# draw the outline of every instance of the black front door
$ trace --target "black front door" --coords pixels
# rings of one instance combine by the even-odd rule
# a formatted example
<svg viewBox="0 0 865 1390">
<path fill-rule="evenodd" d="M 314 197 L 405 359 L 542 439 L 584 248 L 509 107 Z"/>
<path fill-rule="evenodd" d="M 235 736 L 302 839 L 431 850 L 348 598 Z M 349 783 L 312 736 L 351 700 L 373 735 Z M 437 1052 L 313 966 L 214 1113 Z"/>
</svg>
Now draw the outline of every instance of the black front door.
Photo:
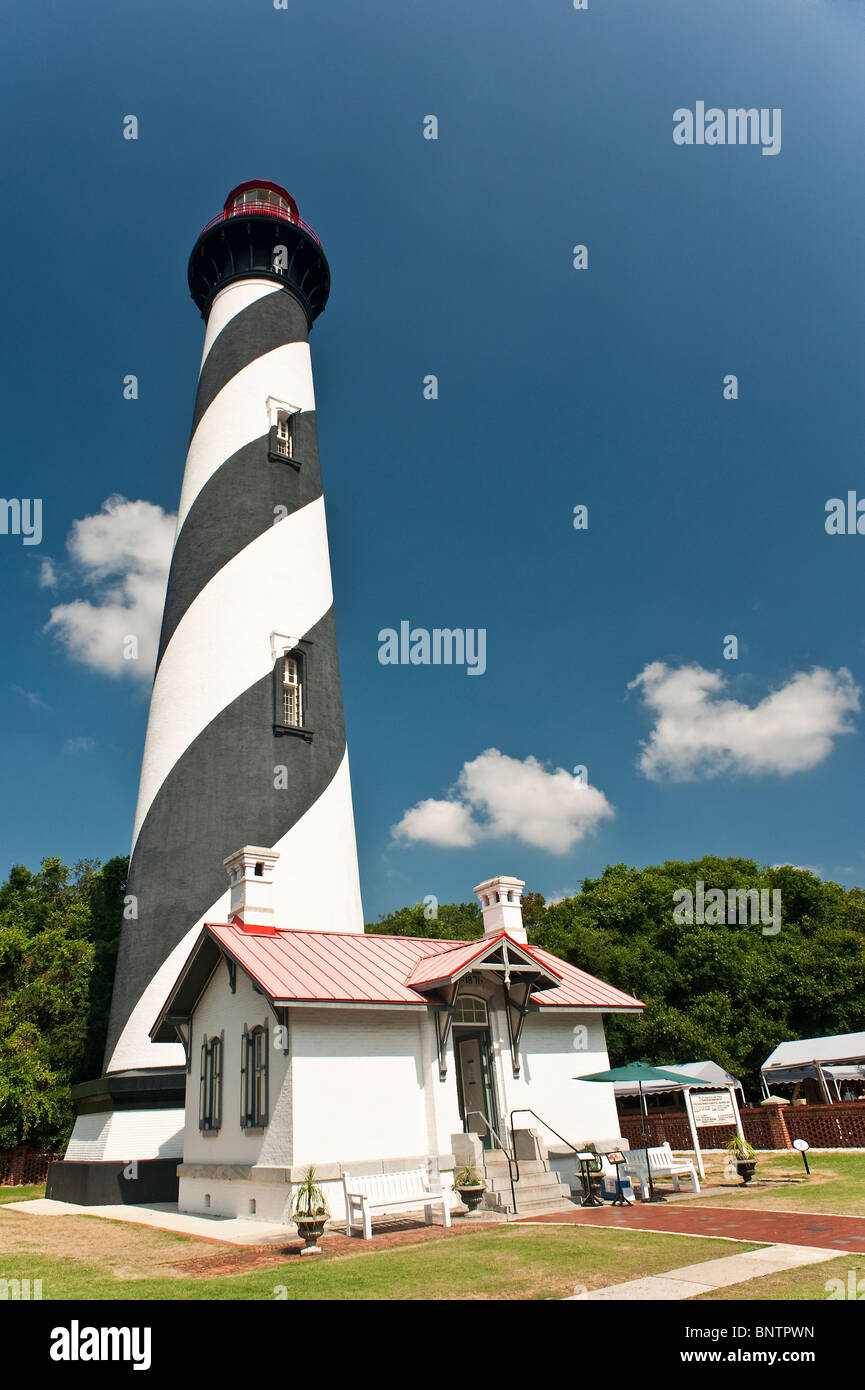
<svg viewBox="0 0 865 1390">
<path fill-rule="evenodd" d="M 484 1148 L 499 1147 L 499 1141 L 491 1135 L 483 1116 L 495 1130 L 500 1128 L 493 1072 L 489 1028 L 471 1029 L 455 1028 L 455 1048 L 457 1059 L 457 1076 L 460 1111 L 465 1132 L 475 1133 L 482 1141 Z"/>
</svg>

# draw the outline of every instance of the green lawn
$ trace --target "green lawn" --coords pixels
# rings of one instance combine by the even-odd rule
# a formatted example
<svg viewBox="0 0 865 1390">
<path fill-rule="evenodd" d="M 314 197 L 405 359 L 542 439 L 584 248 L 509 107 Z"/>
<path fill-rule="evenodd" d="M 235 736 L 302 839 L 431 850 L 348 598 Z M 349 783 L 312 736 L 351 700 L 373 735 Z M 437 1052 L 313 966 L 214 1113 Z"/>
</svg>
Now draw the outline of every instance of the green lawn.
<svg viewBox="0 0 865 1390">
<path fill-rule="evenodd" d="M 591 1289 L 755 1248 L 758 1244 L 584 1227 L 504 1226 L 365 1254 L 361 1241 L 351 1254 L 271 1266 L 242 1274 L 196 1277 L 181 1267 L 188 1261 L 233 1252 L 225 1243 L 203 1242 L 176 1234 L 86 1216 L 38 1217 L 0 1210 L 0 1278 L 41 1278 L 45 1300 L 257 1300 L 261 1299 L 383 1301 L 543 1300 L 563 1298 L 580 1287 Z M 723 1179 L 721 1156 L 707 1157 L 708 1181 L 726 1183 L 694 1204 L 741 1208 L 865 1215 L 865 1153 L 808 1154 L 813 1176 L 808 1180 L 798 1154 L 760 1155 L 755 1181 L 748 1187 Z M 848 1271 L 861 1264 L 855 1279 L 865 1281 L 865 1256 L 843 1255 L 829 1263 L 766 1276 L 700 1296 L 706 1300 L 828 1301 L 827 1281 L 840 1278 L 846 1292 Z M 0 1205 L 45 1195 L 42 1187 L 0 1188 Z"/>
<path fill-rule="evenodd" d="M 829 1280 L 841 1280 L 845 1302 L 849 1291 L 848 1275 L 850 1270 L 854 1270 L 857 1284 L 862 1283 L 856 1300 L 865 1302 L 865 1255 L 848 1254 L 823 1264 L 786 1271 L 700 1295 L 694 1301 L 750 1300 L 755 1301 L 829 1301 L 832 1292 L 838 1298 L 838 1289 L 826 1289 Z"/>
<path fill-rule="evenodd" d="M 752 1183 L 745 1188 L 737 1177 L 727 1182 L 720 1173 L 720 1161 L 713 1155 L 706 1163 L 708 1180 L 725 1182 L 724 1189 L 694 1199 L 695 1203 L 783 1211 L 819 1212 L 865 1217 L 865 1153 L 808 1153 L 811 1177 L 807 1177 L 801 1157 L 797 1152 L 772 1155 L 758 1154 L 758 1165 Z"/>
<path fill-rule="evenodd" d="M 260 1300 L 264 1299 L 382 1301 L 445 1300 L 556 1300 L 576 1292 L 578 1286 L 590 1289 L 753 1248 L 751 1244 L 593 1228 L 504 1226 L 368 1254 L 362 1253 L 281 1264 L 238 1275 L 196 1278 L 176 1268 L 177 1264 L 227 1248 L 90 1217 L 45 1218 L 0 1212 L 1 1277 L 41 1279 L 43 1300 Z M 15 1223 L 15 1241 L 4 1240 L 8 1220 Z M 56 1244 L 63 1244 L 63 1256 L 58 1258 Z"/>
<path fill-rule="evenodd" d="M 13 1187 L 0 1186 L 0 1205 L 12 1202 L 33 1200 L 45 1196 L 45 1184 Z"/>
</svg>

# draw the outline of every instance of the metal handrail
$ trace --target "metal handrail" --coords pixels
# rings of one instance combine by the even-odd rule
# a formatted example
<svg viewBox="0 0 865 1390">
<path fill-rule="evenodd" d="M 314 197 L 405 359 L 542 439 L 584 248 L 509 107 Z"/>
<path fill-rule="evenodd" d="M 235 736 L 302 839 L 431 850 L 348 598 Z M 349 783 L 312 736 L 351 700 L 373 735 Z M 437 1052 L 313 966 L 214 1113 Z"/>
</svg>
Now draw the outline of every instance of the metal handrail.
<svg viewBox="0 0 865 1390">
<path fill-rule="evenodd" d="M 577 1148 L 554 1129 L 550 1124 L 537 1114 L 533 1109 L 526 1107 L 521 1107 L 510 1111 L 510 1126 L 512 1142 L 515 1151 L 516 1151 L 515 1138 L 515 1132 L 513 1124 L 513 1118 L 516 1113 L 530 1113 L 547 1129 L 576 1154 L 580 1152 Z"/>
<path fill-rule="evenodd" d="M 208 222 L 199 233 L 199 237 L 216 225 L 236 217 L 241 217 L 248 214 L 266 214 L 285 221 L 299 227 L 310 236 L 321 247 L 320 240 L 312 228 L 299 217 L 295 217 L 288 210 L 267 202 L 251 202 L 235 208 L 223 210 Z"/>
<path fill-rule="evenodd" d="M 477 1115 L 484 1123 L 489 1131 L 497 1140 L 508 1162 L 509 1177 L 514 1214 L 518 1213 L 515 1189 L 515 1181 L 519 1182 L 519 1163 L 515 1148 L 512 1154 L 488 1118 L 483 1112 L 473 1110 L 466 1113 L 465 1119 L 467 1123 L 469 1116 Z M 514 1169 L 516 1169 L 516 1179 L 514 1175 Z"/>
<path fill-rule="evenodd" d="M 515 1132 L 513 1122 L 514 1116 L 518 1113 L 530 1113 L 547 1129 L 557 1137 L 563 1143 L 578 1156 L 580 1151 L 569 1141 L 557 1131 L 545 1120 L 536 1113 L 533 1109 L 526 1107 L 522 1107 L 510 1111 L 510 1127 L 513 1147 L 516 1154 Z M 599 1171 L 603 1171 L 602 1163 Z"/>
</svg>

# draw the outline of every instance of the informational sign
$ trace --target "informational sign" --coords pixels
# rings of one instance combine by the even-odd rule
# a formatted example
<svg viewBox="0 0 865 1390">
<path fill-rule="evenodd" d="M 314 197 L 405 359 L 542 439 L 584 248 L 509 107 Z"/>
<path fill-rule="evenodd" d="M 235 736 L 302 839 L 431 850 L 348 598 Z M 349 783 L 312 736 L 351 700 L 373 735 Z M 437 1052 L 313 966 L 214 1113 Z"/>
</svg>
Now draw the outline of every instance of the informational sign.
<svg viewBox="0 0 865 1390">
<path fill-rule="evenodd" d="M 727 1090 L 691 1092 L 691 1102 L 695 1125 L 699 1128 L 718 1125 L 735 1124 L 735 1115 L 731 1093 Z"/>
</svg>

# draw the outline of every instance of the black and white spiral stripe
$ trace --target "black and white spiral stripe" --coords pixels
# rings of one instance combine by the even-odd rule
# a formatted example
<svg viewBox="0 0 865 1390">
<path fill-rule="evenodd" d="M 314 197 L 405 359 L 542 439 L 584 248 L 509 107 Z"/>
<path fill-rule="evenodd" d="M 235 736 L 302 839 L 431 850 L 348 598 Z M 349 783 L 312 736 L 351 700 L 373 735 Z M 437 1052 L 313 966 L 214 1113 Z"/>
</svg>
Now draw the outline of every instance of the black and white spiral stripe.
<svg viewBox="0 0 865 1390">
<path fill-rule="evenodd" d="M 210 312 L 178 518 L 142 767 L 128 891 L 137 901 L 137 919 L 123 924 L 106 1058 L 108 1071 L 171 1062 L 175 1049 L 149 1043 L 148 1031 L 202 921 L 226 919 L 228 898 L 223 858 L 246 843 L 279 849 L 273 889 L 278 926 L 362 931 L 361 909 L 306 317 L 294 295 L 269 281 L 249 279 L 227 286 L 215 299 Z M 274 736 L 274 632 L 305 640 L 316 703 L 312 739 Z M 300 406 L 296 434 L 300 470 L 268 458 L 268 396 Z M 278 765 L 287 768 L 287 779 L 275 778 Z"/>
</svg>

